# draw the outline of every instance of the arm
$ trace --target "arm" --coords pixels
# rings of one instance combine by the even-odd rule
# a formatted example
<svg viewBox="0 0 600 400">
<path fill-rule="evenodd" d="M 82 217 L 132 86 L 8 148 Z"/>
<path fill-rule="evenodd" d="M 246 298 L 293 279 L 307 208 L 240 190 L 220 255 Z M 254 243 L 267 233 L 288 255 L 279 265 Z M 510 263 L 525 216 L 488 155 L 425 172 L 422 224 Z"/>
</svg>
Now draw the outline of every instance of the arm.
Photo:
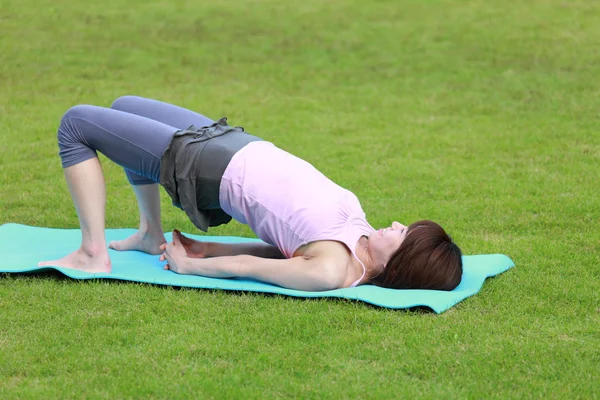
<svg viewBox="0 0 600 400">
<path fill-rule="evenodd" d="M 187 252 L 188 257 L 197 258 L 202 258 L 226 256 L 232 256 L 245 254 L 265 258 L 281 259 L 285 258 L 279 249 L 275 246 L 260 242 L 236 243 L 202 242 L 187 237 L 180 232 L 176 231 L 180 241 Z"/>
<path fill-rule="evenodd" d="M 189 259 L 181 273 L 223 278 L 248 278 L 281 286 L 286 288 L 310 291 L 319 291 L 330 290 L 342 287 L 345 276 L 345 271 L 333 264 L 319 258 L 307 259 L 303 257 L 296 257 L 289 259 L 269 259 L 246 255 L 238 255 L 236 256 L 225 256 L 206 259 Z"/>
<path fill-rule="evenodd" d="M 319 291 L 335 289 L 343 286 L 346 275 L 346 267 L 325 257 L 315 257 L 311 258 L 297 257 L 289 259 L 270 259 L 247 255 L 225 256 L 210 258 L 189 258 L 179 239 L 179 235 L 175 233 L 173 237 L 173 242 L 166 244 L 161 247 L 164 252 L 160 259 L 168 262 L 165 268 L 180 274 L 188 274 L 219 278 L 249 278 L 293 289 L 312 291 Z"/>
<path fill-rule="evenodd" d="M 251 243 L 229 243 L 205 242 L 206 257 L 216 257 L 242 255 L 250 255 L 263 258 L 281 259 L 285 258 L 279 249 L 275 246 L 259 242 Z"/>
</svg>

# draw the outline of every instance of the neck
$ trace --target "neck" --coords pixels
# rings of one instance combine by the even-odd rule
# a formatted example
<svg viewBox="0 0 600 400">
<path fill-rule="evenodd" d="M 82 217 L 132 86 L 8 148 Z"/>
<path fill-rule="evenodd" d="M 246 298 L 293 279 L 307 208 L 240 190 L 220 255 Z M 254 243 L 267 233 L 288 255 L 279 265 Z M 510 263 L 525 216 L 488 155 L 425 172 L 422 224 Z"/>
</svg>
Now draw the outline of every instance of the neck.
<svg viewBox="0 0 600 400">
<path fill-rule="evenodd" d="M 362 236 L 359 240 L 357 244 L 356 251 L 356 255 L 358 259 L 362 262 L 365 267 L 366 271 L 364 278 L 361 281 L 362 284 L 367 283 L 381 272 L 381 269 L 377 268 L 375 264 L 372 259 L 368 250 L 368 239 L 366 236 Z M 355 264 L 357 269 L 360 269 L 362 274 L 362 267 L 357 260 L 353 258 Z"/>
</svg>

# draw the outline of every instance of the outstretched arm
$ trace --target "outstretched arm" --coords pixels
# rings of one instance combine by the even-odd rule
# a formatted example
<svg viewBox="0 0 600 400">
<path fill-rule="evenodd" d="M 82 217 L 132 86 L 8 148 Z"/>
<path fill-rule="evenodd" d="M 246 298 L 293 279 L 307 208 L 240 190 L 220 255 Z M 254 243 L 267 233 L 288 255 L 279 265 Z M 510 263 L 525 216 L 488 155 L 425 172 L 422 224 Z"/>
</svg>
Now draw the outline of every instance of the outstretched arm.
<svg viewBox="0 0 600 400">
<path fill-rule="evenodd" d="M 285 257 L 279 249 L 275 246 L 259 242 L 251 243 L 228 243 L 208 242 L 206 243 L 207 253 L 207 257 L 217 257 L 243 255 L 252 255 L 258 257 L 276 259 L 284 259 Z"/>
<path fill-rule="evenodd" d="M 197 258 L 203 258 L 242 255 L 251 255 L 264 258 L 268 258 L 281 259 L 285 258 L 281 251 L 275 246 L 260 242 L 238 243 L 230 243 L 208 242 L 198 241 L 187 237 L 177 230 L 175 230 L 173 235 L 178 235 L 180 241 L 187 252 L 188 257 Z"/>
<path fill-rule="evenodd" d="M 189 258 L 179 239 L 178 234 L 174 233 L 173 242 L 161 246 L 164 252 L 160 259 L 168 262 L 166 268 L 180 274 L 188 274 L 219 278 L 249 278 L 273 284 L 292 289 L 311 291 L 319 291 L 335 289 L 343 286 L 346 272 L 340 265 L 324 258 L 317 257 L 313 258 L 296 257 L 289 259 L 270 259 L 247 255 L 227 256 L 216 257 L 207 259 L 197 258 Z"/>
</svg>

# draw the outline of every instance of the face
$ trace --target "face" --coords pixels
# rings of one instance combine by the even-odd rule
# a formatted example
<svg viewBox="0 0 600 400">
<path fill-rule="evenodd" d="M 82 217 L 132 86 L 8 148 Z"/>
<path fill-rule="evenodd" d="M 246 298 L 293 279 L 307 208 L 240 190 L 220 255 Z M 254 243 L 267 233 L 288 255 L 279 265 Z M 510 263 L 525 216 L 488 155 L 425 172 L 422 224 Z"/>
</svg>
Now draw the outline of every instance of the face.
<svg viewBox="0 0 600 400">
<path fill-rule="evenodd" d="M 379 265 L 385 265 L 390 259 L 392 254 L 397 250 L 404 240 L 408 232 L 408 227 L 399 223 L 399 222 L 394 221 L 390 227 L 384 228 L 374 232 L 368 237 L 368 251 L 372 259 Z"/>
</svg>

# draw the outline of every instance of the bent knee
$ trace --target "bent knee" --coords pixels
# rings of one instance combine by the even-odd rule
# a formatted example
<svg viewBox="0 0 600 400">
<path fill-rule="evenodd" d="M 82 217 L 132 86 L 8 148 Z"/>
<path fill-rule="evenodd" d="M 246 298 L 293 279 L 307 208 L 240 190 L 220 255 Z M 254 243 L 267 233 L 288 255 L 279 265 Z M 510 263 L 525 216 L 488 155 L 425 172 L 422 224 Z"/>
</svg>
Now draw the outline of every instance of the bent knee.
<svg viewBox="0 0 600 400">
<path fill-rule="evenodd" d="M 117 110 L 122 111 L 126 111 L 132 109 L 132 105 L 140 99 L 141 99 L 139 96 L 127 95 L 118 98 L 111 104 L 111 108 Z"/>
<path fill-rule="evenodd" d="M 82 120 L 86 120 L 93 112 L 94 106 L 86 105 L 77 105 L 69 109 L 63 116 L 59 127 L 57 131 L 57 139 L 59 147 L 59 154 L 62 160 L 63 168 L 76 164 L 96 156 L 95 150 L 90 148 L 86 143 L 85 137 L 82 133 L 80 124 Z"/>
<path fill-rule="evenodd" d="M 69 142 L 73 141 L 73 137 L 78 130 L 78 121 L 87 119 L 93 112 L 95 106 L 87 105 L 77 105 L 72 107 L 65 113 L 61 119 L 60 125 L 58 129 L 57 135 L 59 143 L 62 142 Z"/>
<path fill-rule="evenodd" d="M 87 105 L 77 105 L 70 108 L 63 116 L 61 120 L 61 126 L 74 118 L 85 118 L 89 115 L 94 111 L 92 111 L 95 106 Z"/>
</svg>

